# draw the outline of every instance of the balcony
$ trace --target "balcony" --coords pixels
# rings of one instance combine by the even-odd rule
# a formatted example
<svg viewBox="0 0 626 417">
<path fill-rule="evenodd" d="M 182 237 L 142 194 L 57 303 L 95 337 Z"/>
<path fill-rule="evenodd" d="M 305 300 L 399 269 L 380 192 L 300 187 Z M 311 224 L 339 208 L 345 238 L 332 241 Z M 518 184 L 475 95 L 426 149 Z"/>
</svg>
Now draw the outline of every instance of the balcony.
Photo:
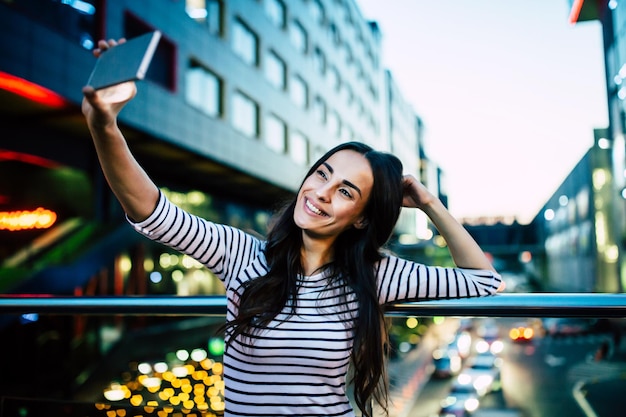
<svg viewBox="0 0 626 417">
<path fill-rule="evenodd" d="M 0 416 L 66 415 L 71 416 L 94 415 L 110 416 L 139 415 L 220 415 L 223 387 L 219 356 L 223 347 L 215 331 L 223 321 L 226 304 L 223 296 L 182 297 L 162 296 L 134 297 L 71 297 L 18 295 L 0 297 L 0 325 L 4 327 L 3 354 L 1 365 Z M 582 319 L 595 323 L 611 323 L 611 328 L 605 327 L 589 333 L 588 339 L 575 339 L 564 335 L 544 334 L 533 343 L 520 343 L 502 336 L 511 357 L 508 368 L 502 368 L 503 389 L 486 401 L 502 408 L 505 402 L 513 402 L 524 415 L 549 415 L 530 413 L 523 408 L 546 401 L 541 398 L 514 399 L 506 390 L 507 378 L 511 378 L 515 353 L 518 366 L 532 368 L 532 353 L 553 340 L 564 344 L 559 355 L 553 350 L 545 355 L 543 366 L 547 369 L 565 369 L 565 361 L 572 361 L 564 381 L 572 386 L 565 395 L 571 398 L 572 415 L 604 417 L 600 392 L 623 391 L 626 387 L 626 351 L 615 337 L 625 330 L 626 294 L 536 293 L 530 294 L 503 294 L 484 298 L 406 303 L 389 306 L 387 314 L 392 325 L 406 334 L 409 321 L 422 323 L 422 330 L 407 330 L 411 334 L 419 334 L 417 343 L 398 341 L 389 364 L 392 404 L 390 416 L 418 417 L 436 414 L 451 385 L 448 381 L 433 381 L 433 352 L 446 344 L 470 322 L 479 323 L 485 320 L 497 320 L 502 332 L 522 320 Z M 187 381 L 187 388 L 175 387 L 177 381 Z M 428 398 L 437 389 L 442 398 Z M 538 386 L 553 377 L 544 376 Z M 569 343 L 578 343 L 580 347 L 567 347 Z M 557 386 L 551 397 L 559 395 Z M 573 381 L 570 375 L 581 374 Z"/>
</svg>

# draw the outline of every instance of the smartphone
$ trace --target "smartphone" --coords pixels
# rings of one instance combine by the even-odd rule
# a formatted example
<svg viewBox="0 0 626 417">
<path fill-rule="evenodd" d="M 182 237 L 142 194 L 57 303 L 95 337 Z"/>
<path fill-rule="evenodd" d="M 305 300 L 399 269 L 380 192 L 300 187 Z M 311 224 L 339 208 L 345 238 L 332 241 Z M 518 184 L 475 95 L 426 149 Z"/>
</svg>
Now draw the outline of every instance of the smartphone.
<svg viewBox="0 0 626 417">
<path fill-rule="evenodd" d="M 157 30 L 136 37 L 105 51 L 99 56 L 88 80 L 87 85 L 92 87 L 97 90 L 130 81 L 143 80 L 148 69 L 161 37 L 161 32 Z"/>
</svg>

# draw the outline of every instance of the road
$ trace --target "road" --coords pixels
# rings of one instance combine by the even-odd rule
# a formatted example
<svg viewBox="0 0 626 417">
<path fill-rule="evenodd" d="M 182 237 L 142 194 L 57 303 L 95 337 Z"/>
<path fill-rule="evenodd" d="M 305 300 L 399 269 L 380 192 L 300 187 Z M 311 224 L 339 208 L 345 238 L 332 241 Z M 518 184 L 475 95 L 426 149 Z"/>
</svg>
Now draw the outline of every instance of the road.
<svg viewBox="0 0 626 417">
<path fill-rule="evenodd" d="M 485 395 L 481 401 L 481 408 L 514 408 L 520 410 L 523 417 L 551 417 L 555 416 L 586 417 L 574 394 L 578 381 L 597 379 L 607 372 L 603 365 L 592 360 L 593 354 L 604 340 L 609 338 L 609 334 L 590 334 L 560 337 L 539 337 L 528 343 L 523 344 L 510 342 L 502 336 L 505 346 L 501 356 L 504 360 L 501 368 L 502 390 Z M 430 380 L 423 389 L 406 417 L 433 417 L 438 415 L 440 401 L 447 395 L 452 380 Z M 607 383 L 602 392 L 609 398 L 625 394 L 611 391 L 622 390 L 623 385 Z M 498 323 L 502 335 L 506 335 L 514 319 L 499 319 Z"/>
</svg>

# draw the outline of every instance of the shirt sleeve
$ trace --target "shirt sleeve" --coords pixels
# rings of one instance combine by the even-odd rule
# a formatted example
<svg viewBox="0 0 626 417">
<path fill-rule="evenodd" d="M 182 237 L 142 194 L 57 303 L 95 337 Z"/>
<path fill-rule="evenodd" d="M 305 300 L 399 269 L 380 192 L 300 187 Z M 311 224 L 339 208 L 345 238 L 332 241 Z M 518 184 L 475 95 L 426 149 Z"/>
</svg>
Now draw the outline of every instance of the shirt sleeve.
<svg viewBox="0 0 626 417">
<path fill-rule="evenodd" d="M 188 212 L 173 204 L 164 194 L 161 193 L 156 207 L 152 214 L 143 221 L 135 223 L 127 215 L 127 221 L 140 233 L 152 240 L 161 243 L 193 258 L 205 266 L 222 280 L 228 286 L 230 279 L 238 274 L 251 263 L 259 252 L 261 244 L 260 240 L 234 227 L 214 223 Z"/>
<path fill-rule="evenodd" d="M 376 273 L 378 285 L 378 295 L 381 305 L 393 302 L 459 298 L 486 296 L 495 294 L 501 282 L 501 276 L 490 270 L 481 270 L 447 267 L 429 266 L 392 256 L 387 256 L 378 263 Z"/>
</svg>

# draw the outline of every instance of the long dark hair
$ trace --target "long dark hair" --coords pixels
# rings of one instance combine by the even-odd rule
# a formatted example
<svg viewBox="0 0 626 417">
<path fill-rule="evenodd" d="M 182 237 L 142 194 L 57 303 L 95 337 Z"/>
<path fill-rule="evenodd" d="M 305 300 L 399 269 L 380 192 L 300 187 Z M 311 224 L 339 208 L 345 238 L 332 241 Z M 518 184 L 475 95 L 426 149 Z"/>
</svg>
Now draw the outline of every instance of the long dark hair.
<svg viewBox="0 0 626 417">
<path fill-rule="evenodd" d="M 353 363 L 352 380 L 356 403 L 364 416 L 370 417 L 368 403 L 372 397 L 386 409 L 388 404 L 388 385 L 385 367 L 385 352 L 388 338 L 384 318 L 384 312 L 378 301 L 374 264 L 381 259 L 381 248 L 389 239 L 400 213 L 402 202 L 402 165 L 399 159 L 390 154 L 376 151 L 366 144 L 355 142 L 346 142 L 330 150 L 315 163 L 305 176 L 305 180 L 329 157 L 341 150 L 353 150 L 363 155 L 370 164 L 374 180 L 369 199 L 364 209 L 365 228 L 349 228 L 338 237 L 334 246 L 334 260 L 325 267 L 331 277 L 340 279 L 353 290 L 358 302 L 358 321 L 354 327 L 354 344 L 351 358 Z M 281 311 L 290 299 L 295 299 L 297 292 L 297 276 L 304 273 L 301 261 L 302 231 L 294 222 L 293 215 L 297 199 L 296 195 L 276 216 L 268 235 L 265 253 L 268 266 L 268 275 L 248 281 L 240 300 L 238 316 L 225 326 L 232 331 L 229 340 L 234 340 L 239 334 L 253 334 L 255 328 L 268 325 Z"/>
</svg>

